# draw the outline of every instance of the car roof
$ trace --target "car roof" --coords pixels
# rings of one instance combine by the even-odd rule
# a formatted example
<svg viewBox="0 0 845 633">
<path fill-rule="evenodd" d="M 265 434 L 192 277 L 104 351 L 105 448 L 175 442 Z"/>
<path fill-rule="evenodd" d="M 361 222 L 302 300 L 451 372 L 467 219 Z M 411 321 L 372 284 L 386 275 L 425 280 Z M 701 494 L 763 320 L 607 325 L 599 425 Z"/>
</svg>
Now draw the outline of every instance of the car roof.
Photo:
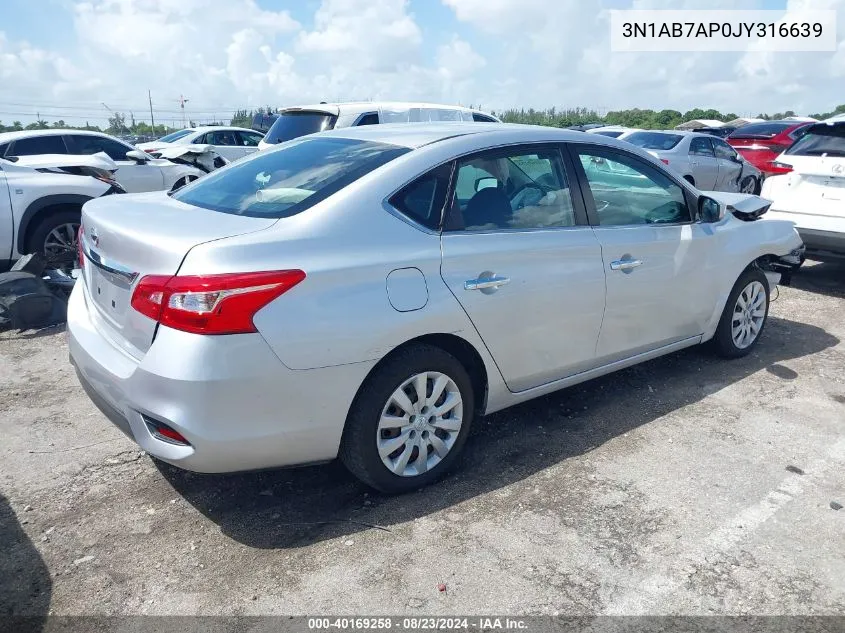
<svg viewBox="0 0 845 633">
<path fill-rule="evenodd" d="M 23 138 L 28 138 L 40 136 L 46 136 L 67 134 L 84 135 L 112 136 L 107 133 L 87 130 L 56 128 L 51 128 L 47 129 L 27 130 L 0 133 L 0 142 L 7 142 Z"/>
<path fill-rule="evenodd" d="M 203 131 L 203 132 L 220 130 L 225 131 L 229 130 L 251 132 L 257 132 L 251 129 L 241 127 L 233 126 L 197 126 L 190 128 L 182 128 L 185 129 L 195 131 Z"/>
<path fill-rule="evenodd" d="M 545 126 L 502 123 L 467 122 L 430 122 L 428 123 L 404 123 L 340 128 L 313 135 L 362 140 L 396 145 L 414 149 L 447 139 L 472 134 L 484 134 L 493 138 L 497 136 L 511 136 L 516 131 L 524 132 L 525 142 L 585 142 L 585 132 Z M 624 143 L 608 137 L 592 135 L 589 142 L 611 145 L 617 147 L 625 147 Z"/>
<path fill-rule="evenodd" d="M 680 136 L 685 137 L 695 137 L 714 138 L 713 135 L 689 130 L 638 130 L 638 132 Z"/>
<path fill-rule="evenodd" d="M 278 112 L 303 110 L 321 112 L 337 115 L 342 114 L 353 114 L 376 111 L 383 109 L 407 110 L 413 108 L 424 108 L 445 109 L 478 113 L 493 116 L 489 113 L 473 108 L 457 105 L 415 102 L 381 101 L 363 101 L 361 102 L 341 102 L 300 105 L 280 108 Z"/>
</svg>

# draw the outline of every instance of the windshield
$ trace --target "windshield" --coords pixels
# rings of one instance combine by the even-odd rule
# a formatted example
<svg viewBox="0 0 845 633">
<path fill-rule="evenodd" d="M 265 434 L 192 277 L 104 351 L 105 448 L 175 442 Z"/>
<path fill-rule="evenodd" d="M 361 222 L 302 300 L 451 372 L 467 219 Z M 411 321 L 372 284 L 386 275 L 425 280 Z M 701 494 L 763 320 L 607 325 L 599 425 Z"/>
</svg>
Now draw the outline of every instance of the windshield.
<svg viewBox="0 0 845 633">
<path fill-rule="evenodd" d="M 157 141 L 164 142 L 172 142 L 188 135 L 196 130 L 190 129 L 184 129 L 172 133 L 157 139 Z"/>
<path fill-rule="evenodd" d="M 605 131 L 598 131 L 593 133 L 613 138 L 617 138 L 624 133 L 624 131 L 618 130 L 609 130 Z"/>
<path fill-rule="evenodd" d="M 817 156 L 825 155 L 841 157 L 845 156 L 845 124 L 831 126 L 827 125 L 814 126 L 787 150 L 785 154 L 792 155 Z"/>
<path fill-rule="evenodd" d="M 649 150 L 670 150 L 679 144 L 683 137 L 682 135 L 672 134 L 666 134 L 654 132 L 637 132 L 625 138 L 624 140 L 636 146 Z"/>
<path fill-rule="evenodd" d="M 267 143 L 275 144 L 291 140 L 302 136 L 322 131 L 333 129 L 337 117 L 327 113 L 311 111 L 295 111 L 281 113 L 270 128 L 263 140 Z"/>
<path fill-rule="evenodd" d="M 342 138 L 313 138 L 291 142 L 280 148 L 256 154 L 219 171 L 214 172 L 175 192 L 172 198 L 188 204 L 220 212 L 262 218 L 285 218 L 299 213 L 330 196 L 368 173 L 410 150 L 404 147 Z"/>
</svg>

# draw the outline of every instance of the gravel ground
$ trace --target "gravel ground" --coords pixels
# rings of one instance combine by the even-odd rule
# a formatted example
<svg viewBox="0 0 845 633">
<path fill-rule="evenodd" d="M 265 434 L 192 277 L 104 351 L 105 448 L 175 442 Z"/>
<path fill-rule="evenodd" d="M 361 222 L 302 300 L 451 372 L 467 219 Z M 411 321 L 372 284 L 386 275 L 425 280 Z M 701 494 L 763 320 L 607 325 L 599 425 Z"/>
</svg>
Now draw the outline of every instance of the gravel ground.
<svg viewBox="0 0 845 633">
<path fill-rule="evenodd" d="M 719 361 L 705 349 L 688 350 L 492 415 L 476 425 L 459 472 L 435 487 L 402 497 L 382 497 L 352 480 L 338 465 L 230 476 L 192 475 L 152 461 L 106 421 L 84 395 L 69 364 L 63 331 L 0 335 L 0 614 L 34 615 L 145 614 L 716 614 L 845 614 L 845 511 L 833 509 L 845 501 L 845 266 L 807 265 L 789 288 L 782 288 L 759 346 L 751 356 L 734 362 Z"/>
</svg>

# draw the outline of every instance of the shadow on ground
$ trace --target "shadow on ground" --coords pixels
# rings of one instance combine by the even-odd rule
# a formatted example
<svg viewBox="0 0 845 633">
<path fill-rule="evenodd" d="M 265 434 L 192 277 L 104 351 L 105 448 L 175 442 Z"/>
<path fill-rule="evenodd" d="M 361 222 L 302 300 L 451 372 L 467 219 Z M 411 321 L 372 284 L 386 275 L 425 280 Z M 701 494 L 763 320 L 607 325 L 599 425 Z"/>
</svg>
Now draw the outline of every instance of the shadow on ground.
<svg viewBox="0 0 845 633">
<path fill-rule="evenodd" d="M 0 630 L 13 630 L 17 633 L 34 633 L 42 630 L 49 610 L 52 590 L 52 583 L 49 572 L 38 551 L 25 532 L 5 497 L 0 493 Z"/>
<path fill-rule="evenodd" d="M 760 343 L 749 357 L 728 362 L 715 357 L 706 347 L 690 349 L 516 406 L 476 422 L 456 473 L 432 487 L 400 497 L 381 496 L 355 481 L 339 464 L 234 475 L 196 475 L 156 462 L 160 470 L 176 491 L 232 538 L 248 546 L 259 548 L 294 548 L 380 526 L 385 529 L 517 482 L 546 468 L 589 451 L 611 439 L 703 398 L 708 393 L 743 379 L 756 372 L 774 367 L 774 375 L 784 374 L 780 362 L 816 353 L 838 344 L 838 339 L 818 327 L 771 317 Z"/>
<path fill-rule="evenodd" d="M 845 297 L 845 262 L 808 262 L 792 276 L 791 286 L 804 291 L 834 297 Z"/>
</svg>

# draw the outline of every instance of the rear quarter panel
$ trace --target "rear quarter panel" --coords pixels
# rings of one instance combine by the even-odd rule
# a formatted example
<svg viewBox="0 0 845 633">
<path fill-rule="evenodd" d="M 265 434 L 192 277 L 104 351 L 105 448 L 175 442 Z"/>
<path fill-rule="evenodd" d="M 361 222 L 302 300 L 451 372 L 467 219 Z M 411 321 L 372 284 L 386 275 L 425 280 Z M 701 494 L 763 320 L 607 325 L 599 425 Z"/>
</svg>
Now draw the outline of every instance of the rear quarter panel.
<svg viewBox="0 0 845 633">
<path fill-rule="evenodd" d="M 393 171 L 378 178 L 378 170 L 312 208 L 290 218 L 281 219 L 274 227 L 251 235 L 230 238 L 193 247 L 178 274 L 204 274 L 235 271 L 302 269 L 307 275 L 303 281 L 257 313 L 254 324 L 285 366 L 298 371 L 381 359 L 394 348 L 418 336 L 434 333 L 455 334 L 471 343 L 486 362 L 488 373 L 497 372 L 472 324 L 440 277 L 440 234 L 426 232 L 393 215 L 383 199 L 415 176 L 413 170 Z M 414 267 L 425 276 L 428 298 L 422 309 L 401 312 L 391 306 L 387 292 L 387 277 L 392 270 Z"/>
</svg>

